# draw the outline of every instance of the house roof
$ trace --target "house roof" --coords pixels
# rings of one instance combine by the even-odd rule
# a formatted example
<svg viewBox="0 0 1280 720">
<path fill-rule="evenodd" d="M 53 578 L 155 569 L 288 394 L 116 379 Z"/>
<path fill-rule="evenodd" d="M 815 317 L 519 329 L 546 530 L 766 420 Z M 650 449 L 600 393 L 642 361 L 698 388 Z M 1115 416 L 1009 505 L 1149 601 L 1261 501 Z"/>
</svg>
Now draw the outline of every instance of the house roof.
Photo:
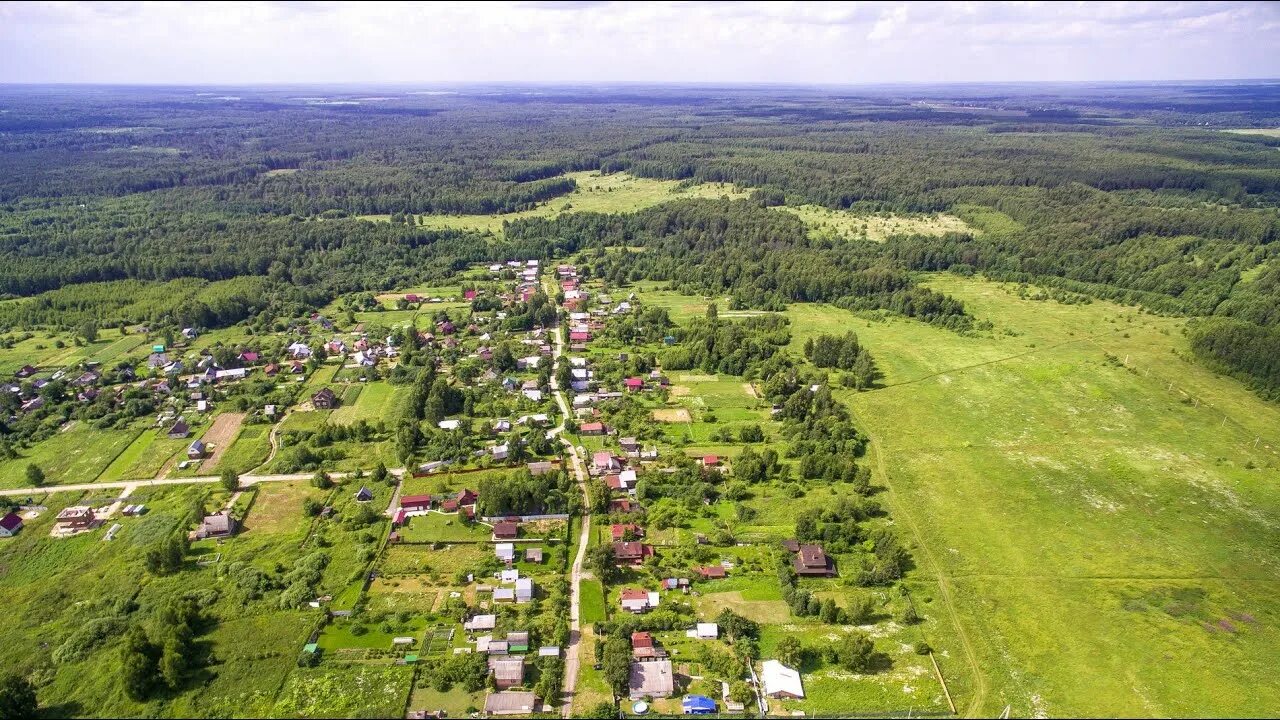
<svg viewBox="0 0 1280 720">
<path fill-rule="evenodd" d="M 626 588 L 621 591 L 620 596 L 620 601 L 630 601 L 643 600 L 647 601 L 648 597 L 648 592 L 642 589 Z"/>
<path fill-rule="evenodd" d="M 19 515 L 13 512 L 9 512 L 2 518 L 0 518 L 0 526 L 6 530 L 11 532 L 21 527 L 23 523 Z"/>
<path fill-rule="evenodd" d="M 490 665 L 496 679 L 500 681 L 510 681 L 518 683 L 523 681 L 524 673 L 524 661 L 522 657 L 515 657 L 511 658 L 496 659 L 490 660 Z"/>
<path fill-rule="evenodd" d="M 220 513 L 215 515 L 207 516 L 203 519 L 203 527 L 207 532 L 229 533 L 232 528 L 232 519 L 229 514 Z"/>
<path fill-rule="evenodd" d="M 704 578 L 724 578 L 727 574 L 723 566 L 716 565 L 708 566 L 698 567 L 697 570 Z"/>
<path fill-rule="evenodd" d="M 515 537 L 518 533 L 518 524 L 514 522 L 509 522 L 506 521 L 495 524 L 493 534 L 498 537 Z"/>
<path fill-rule="evenodd" d="M 799 672 L 782 664 L 776 660 L 769 660 L 762 663 L 762 679 L 766 695 L 772 695 L 776 693 L 783 693 L 802 698 L 805 696 Z"/>
<path fill-rule="evenodd" d="M 612 545 L 613 552 L 615 557 L 621 559 L 629 559 L 642 558 L 646 556 L 646 546 L 640 542 L 614 542 Z"/>
<path fill-rule="evenodd" d="M 538 702 L 534 693 L 529 692 L 504 691 L 490 694 L 486 697 L 484 711 L 489 714 L 532 714 L 537 708 Z"/>
<path fill-rule="evenodd" d="M 662 697 L 670 695 L 674 690 L 674 676 L 671 662 L 667 660 L 659 660 L 644 662 L 632 662 L 630 676 L 628 684 L 630 695 L 634 697 L 640 697 L 648 695 Z"/>
<path fill-rule="evenodd" d="M 496 615 L 489 614 L 475 616 L 465 623 L 468 629 L 482 630 L 489 629 L 493 629 L 496 625 Z"/>
<path fill-rule="evenodd" d="M 633 648 L 652 648 L 655 644 L 651 632 L 640 631 L 631 633 L 631 644 Z"/>
<path fill-rule="evenodd" d="M 801 564 L 807 567 L 825 567 L 827 563 L 827 557 L 824 551 L 820 546 L 812 544 L 800 545 L 799 552 L 799 559 Z"/>
</svg>

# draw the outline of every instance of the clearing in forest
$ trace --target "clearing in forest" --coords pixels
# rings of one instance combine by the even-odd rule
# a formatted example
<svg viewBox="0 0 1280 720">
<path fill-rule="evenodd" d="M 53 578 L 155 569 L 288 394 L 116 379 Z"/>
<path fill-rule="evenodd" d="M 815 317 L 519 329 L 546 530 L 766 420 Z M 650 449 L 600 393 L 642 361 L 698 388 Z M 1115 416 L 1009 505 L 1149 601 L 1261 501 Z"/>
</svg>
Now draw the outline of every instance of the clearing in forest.
<svg viewBox="0 0 1280 720">
<path fill-rule="evenodd" d="M 796 214 L 809 228 L 809 235 L 814 238 L 827 237 L 850 240 L 859 238 L 881 243 L 892 236 L 907 235 L 941 236 L 953 232 L 975 232 L 973 228 L 957 217 L 947 214 L 919 215 L 905 215 L 890 213 L 861 213 L 845 210 L 833 210 L 815 205 L 779 206 L 775 209 Z"/>
<path fill-rule="evenodd" d="M 533 217 L 553 218 L 563 213 L 576 212 L 618 213 L 633 212 L 665 202 L 682 199 L 727 197 L 733 199 L 745 198 L 747 194 L 727 184 L 711 183 L 682 188 L 680 181 L 640 178 L 624 173 L 602 174 L 597 171 L 582 171 L 563 176 L 576 180 L 578 187 L 572 193 L 549 200 L 532 210 L 513 213 L 482 215 L 423 215 L 415 216 L 421 227 L 436 229 L 452 228 L 502 234 L 503 223 Z M 376 221 L 389 221 L 390 215 L 368 215 L 361 218 Z"/>
</svg>

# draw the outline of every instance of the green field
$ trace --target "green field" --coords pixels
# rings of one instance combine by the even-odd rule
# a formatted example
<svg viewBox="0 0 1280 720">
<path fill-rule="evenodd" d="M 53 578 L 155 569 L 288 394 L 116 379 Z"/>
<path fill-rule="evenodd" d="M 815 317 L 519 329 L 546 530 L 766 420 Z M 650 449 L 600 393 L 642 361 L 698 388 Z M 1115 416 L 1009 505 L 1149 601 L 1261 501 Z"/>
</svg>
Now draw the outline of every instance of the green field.
<svg viewBox="0 0 1280 720">
<path fill-rule="evenodd" d="M 388 418 L 396 408 L 397 401 L 402 395 L 399 388 L 384 382 L 369 382 L 355 387 L 360 390 L 354 402 L 350 403 L 344 402 L 330 414 L 328 422 L 334 424 L 350 424 L 363 420 L 373 423 Z"/>
<path fill-rule="evenodd" d="M 579 184 L 577 190 L 563 197 L 553 199 L 535 209 L 522 212 L 494 215 L 424 215 L 416 216 L 423 227 L 435 229 L 452 228 L 502 234 L 502 223 L 530 217 L 544 217 L 553 218 L 565 212 L 586 212 L 613 213 L 632 212 L 672 200 L 695 198 L 746 197 L 746 193 L 724 184 L 703 184 L 679 190 L 680 182 L 634 177 L 625 173 L 603 175 L 596 171 L 584 171 L 566 174 Z M 390 215 L 365 215 L 364 219 L 388 222 Z"/>
<path fill-rule="evenodd" d="M 148 429 L 141 432 L 128 447 L 117 456 L 98 478 L 99 482 L 155 478 L 166 462 L 177 453 L 184 452 L 190 441 L 186 439 L 169 439 L 164 433 L 163 429 Z"/>
<path fill-rule="evenodd" d="M 133 441 L 139 433 L 138 429 L 110 430 L 93 429 L 80 421 L 73 421 L 49 438 L 19 453 L 19 457 L 0 462 L 0 487 L 11 488 L 28 486 L 25 474 L 28 464 L 34 463 L 44 471 L 46 484 L 80 484 L 94 482 Z"/>
<path fill-rule="evenodd" d="M 1280 463 L 1280 408 L 1260 401 L 1240 386 L 1183 359 L 1182 322 L 1103 302 L 1081 305 L 1018 299 L 1011 286 L 940 274 L 928 284 L 964 301 L 976 318 L 993 321 L 994 331 L 970 338 L 908 320 L 868 321 L 828 307 L 792 307 L 796 345 L 814 333 L 855 329 L 884 372 L 883 387 L 866 393 L 840 392 L 874 439 L 872 458 L 896 519 L 915 545 L 916 579 L 928 581 L 935 611 L 953 615 L 963 634 L 939 661 L 948 677 L 964 676 L 952 690 L 960 710 L 993 715 L 1009 704 L 1014 715 L 1250 715 L 1280 705 L 1280 688 L 1270 678 L 1277 660 L 1280 584 L 1276 569 L 1280 499 L 1273 482 Z M 934 647 L 952 643 L 942 626 Z"/>
<path fill-rule="evenodd" d="M 232 445 L 223 455 L 216 470 L 230 469 L 238 474 L 246 473 L 262 464 L 270 454 L 270 425 L 262 424 L 244 424 L 240 430 Z"/>
<path fill-rule="evenodd" d="M 413 668 L 409 666 L 379 666 L 366 665 L 296 669 L 287 679 L 276 702 L 273 715 L 277 717 L 362 718 L 384 718 L 401 717 L 411 689 Z"/>
</svg>

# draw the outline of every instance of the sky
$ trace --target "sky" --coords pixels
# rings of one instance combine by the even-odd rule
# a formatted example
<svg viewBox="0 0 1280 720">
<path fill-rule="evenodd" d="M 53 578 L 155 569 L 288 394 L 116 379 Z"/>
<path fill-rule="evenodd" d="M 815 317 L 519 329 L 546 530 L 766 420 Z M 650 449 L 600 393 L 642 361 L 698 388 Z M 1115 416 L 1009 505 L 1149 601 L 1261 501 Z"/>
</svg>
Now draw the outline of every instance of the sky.
<svg viewBox="0 0 1280 720">
<path fill-rule="evenodd" d="M 0 82 L 219 84 L 300 83 L 635 82 L 851 84 L 893 82 L 1106 81 L 1280 78 L 1280 2 L 908 2 L 442 2 L 420 3 L 370 2 L 0 2 Z"/>
</svg>

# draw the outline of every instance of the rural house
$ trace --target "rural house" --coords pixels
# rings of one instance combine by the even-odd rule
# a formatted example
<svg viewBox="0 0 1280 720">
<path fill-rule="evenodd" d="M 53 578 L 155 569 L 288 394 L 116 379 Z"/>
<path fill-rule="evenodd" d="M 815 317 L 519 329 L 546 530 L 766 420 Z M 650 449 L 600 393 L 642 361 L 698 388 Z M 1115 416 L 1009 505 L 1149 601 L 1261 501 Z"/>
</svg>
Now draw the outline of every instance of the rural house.
<svg viewBox="0 0 1280 720">
<path fill-rule="evenodd" d="M 821 546 L 813 544 L 806 544 L 799 546 L 794 562 L 794 567 L 797 574 L 801 576 L 812 577 L 816 576 L 823 577 L 830 577 L 835 574 L 834 565 Z"/>
<path fill-rule="evenodd" d="M 776 660 L 767 660 L 762 665 L 761 679 L 764 689 L 764 694 L 771 698 L 788 699 L 801 699 L 805 697 L 799 672 L 782 664 Z"/>
<path fill-rule="evenodd" d="M 314 408 L 318 410 L 323 409 L 334 409 L 337 405 L 337 398 L 334 392 L 329 388 L 323 388 L 311 396 L 312 403 Z"/>
<path fill-rule="evenodd" d="M 9 512 L 2 518 L 0 518 L 0 537 L 12 537 L 18 533 L 23 527 L 23 522 L 20 516 L 13 512 Z"/>
</svg>

